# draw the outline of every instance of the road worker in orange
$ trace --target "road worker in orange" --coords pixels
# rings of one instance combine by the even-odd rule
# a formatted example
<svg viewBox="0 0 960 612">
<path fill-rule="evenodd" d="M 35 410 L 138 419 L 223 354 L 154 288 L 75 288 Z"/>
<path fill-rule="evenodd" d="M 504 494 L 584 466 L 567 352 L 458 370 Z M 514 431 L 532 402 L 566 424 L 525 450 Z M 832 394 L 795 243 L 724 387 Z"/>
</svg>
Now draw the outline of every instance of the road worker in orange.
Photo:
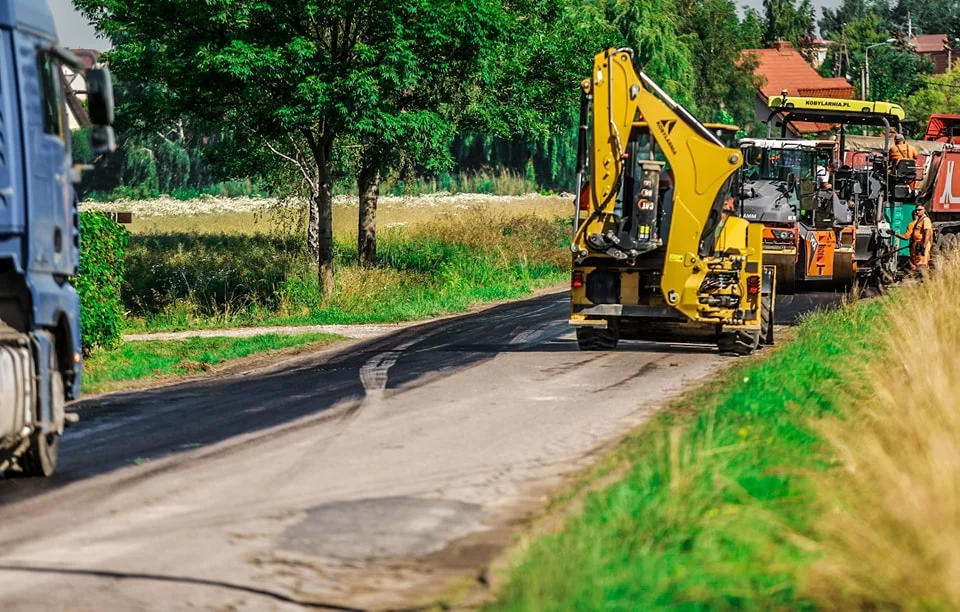
<svg viewBox="0 0 960 612">
<path fill-rule="evenodd" d="M 917 150 L 911 145 L 905 141 L 905 137 L 901 134 L 896 134 L 895 139 L 895 144 L 889 149 L 889 166 L 888 170 L 890 174 L 895 174 L 898 162 L 905 159 L 917 161 L 918 157 Z M 916 180 L 909 182 L 911 190 L 916 189 Z"/>
<path fill-rule="evenodd" d="M 913 214 L 914 219 L 908 226 L 905 234 L 895 234 L 898 238 L 909 241 L 910 245 L 909 269 L 914 272 L 928 269 L 933 241 L 933 223 L 927 215 L 923 205 L 918 205 Z"/>
<path fill-rule="evenodd" d="M 901 160 L 905 159 L 916 160 L 918 155 L 916 149 L 911 145 L 905 141 L 905 137 L 901 134 L 895 135 L 895 143 L 889 150 L 889 155 L 890 167 L 895 168 L 897 163 Z"/>
</svg>

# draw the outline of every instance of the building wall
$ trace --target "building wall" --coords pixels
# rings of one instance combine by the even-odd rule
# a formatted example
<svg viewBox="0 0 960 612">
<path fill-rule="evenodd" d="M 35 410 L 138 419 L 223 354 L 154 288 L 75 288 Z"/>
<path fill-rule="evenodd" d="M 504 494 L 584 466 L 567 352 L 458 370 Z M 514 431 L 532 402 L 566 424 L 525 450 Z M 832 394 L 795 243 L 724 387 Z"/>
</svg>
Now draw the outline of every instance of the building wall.
<svg viewBox="0 0 960 612">
<path fill-rule="evenodd" d="M 761 93 L 755 97 L 755 115 L 758 123 L 766 122 L 770 116 L 771 111 L 768 105 L 768 98 Z M 774 124 L 770 126 L 770 137 L 775 138 L 779 138 L 781 133 L 781 128 L 775 125 L 778 118 L 774 117 Z M 787 134 L 788 137 L 797 137 L 800 135 L 789 126 Z"/>
</svg>

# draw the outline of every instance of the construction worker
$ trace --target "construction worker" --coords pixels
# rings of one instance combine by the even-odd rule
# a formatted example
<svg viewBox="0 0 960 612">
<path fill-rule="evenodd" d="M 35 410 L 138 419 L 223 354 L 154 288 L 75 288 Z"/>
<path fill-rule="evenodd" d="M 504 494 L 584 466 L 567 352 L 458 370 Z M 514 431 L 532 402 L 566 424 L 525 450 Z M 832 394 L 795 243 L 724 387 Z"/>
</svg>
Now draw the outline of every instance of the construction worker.
<svg viewBox="0 0 960 612">
<path fill-rule="evenodd" d="M 928 268 L 933 241 L 933 223 L 927 215 L 923 205 L 918 205 L 913 214 L 913 219 L 904 234 L 894 233 L 900 240 L 909 240 L 909 269 L 915 272 L 923 268 Z"/>
<path fill-rule="evenodd" d="M 917 160 L 917 153 L 916 149 L 905 141 L 905 137 L 901 134 L 895 135 L 895 144 L 889 149 L 889 158 L 891 171 L 895 168 L 898 162 L 904 159 Z"/>
<path fill-rule="evenodd" d="M 834 163 L 831 161 L 827 161 L 825 166 L 818 164 L 816 175 L 818 189 L 828 190 L 828 191 L 832 189 L 832 185 L 831 178 L 835 170 Z"/>
</svg>

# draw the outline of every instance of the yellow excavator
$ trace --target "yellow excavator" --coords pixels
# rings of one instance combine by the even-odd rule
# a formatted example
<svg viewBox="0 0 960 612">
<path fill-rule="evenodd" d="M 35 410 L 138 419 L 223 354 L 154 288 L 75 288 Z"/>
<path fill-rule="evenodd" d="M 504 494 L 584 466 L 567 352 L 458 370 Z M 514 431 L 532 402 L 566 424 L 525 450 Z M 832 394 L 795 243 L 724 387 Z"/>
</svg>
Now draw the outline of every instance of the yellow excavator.
<svg viewBox="0 0 960 612">
<path fill-rule="evenodd" d="M 635 66 L 631 49 L 609 49 L 595 57 L 592 76 L 582 82 L 572 260 L 570 324 L 575 328 L 580 350 L 613 350 L 621 339 L 715 342 L 722 353 L 743 355 L 773 341 L 775 268 L 762 262 L 762 227 L 735 216 L 735 177 L 742 163 L 740 150 L 724 146 L 720 139 Z"/>
</svg>

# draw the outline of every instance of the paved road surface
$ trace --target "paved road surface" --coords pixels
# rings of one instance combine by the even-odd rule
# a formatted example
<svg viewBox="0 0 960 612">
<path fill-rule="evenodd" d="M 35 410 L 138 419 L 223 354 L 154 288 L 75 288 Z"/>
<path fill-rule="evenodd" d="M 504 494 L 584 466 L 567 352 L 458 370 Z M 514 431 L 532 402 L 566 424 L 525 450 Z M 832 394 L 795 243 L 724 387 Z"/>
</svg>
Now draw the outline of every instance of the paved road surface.
<svg viewBox="0 0 960 612">
<path fill-rule="evenodd" d="M 342 350 L 328 350 L 256 372 L 83 402 L 76 406 L 82 420 L 64 436 L 57 476 L 45 481 L 0 480 L 0 606 L 4 610 L 295 610 L 304 604 L 378 608 L 405 605 L 442 592 L 449 579 L 478 572 L 509 539 L 516 520 L 540 508 L 564 475 L 591 462 L 591 453 L 643 422 L 671 397 L 729 362 L 711 346 L 626 343 L 612 353 L 580 353 L 566 323 L 567 295 L 557 294 L 499 307 L 475 315 L 416 326 Z M 832 295 L 814 294 L 780 299 L 778 320 L 789 323 L 811 308 L 837 301 Z"/>
</svg>

